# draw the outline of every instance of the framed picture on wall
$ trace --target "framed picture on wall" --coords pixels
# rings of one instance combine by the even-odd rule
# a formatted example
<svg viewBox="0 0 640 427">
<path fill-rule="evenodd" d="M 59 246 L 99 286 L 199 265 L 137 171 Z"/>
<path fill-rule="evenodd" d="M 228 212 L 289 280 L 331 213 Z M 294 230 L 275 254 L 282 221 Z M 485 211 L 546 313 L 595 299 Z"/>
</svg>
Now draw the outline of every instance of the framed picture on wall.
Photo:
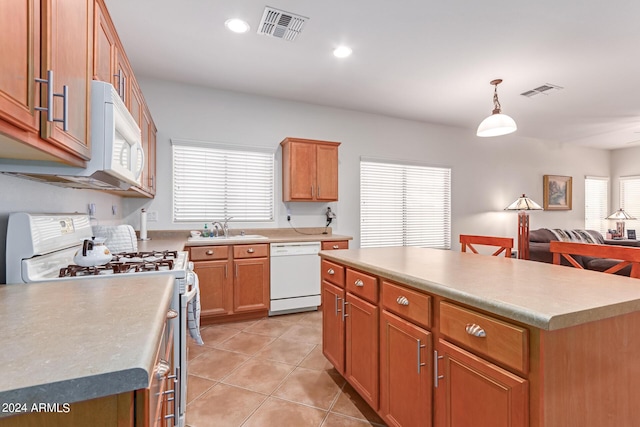
<svg viewBox="0 0 640 427">
<path fill-rule="evenodd" d="M 636 231 L 633 229 L 627 229 L 627 235 L 628 239 L 633 240 L 637 239 L 636 238 Z"/>
<path fill-rule="evenodd" d="M 572 177 L 568 176 L 544 175 L 543 182 L 543 206 L 544 210 L 572 210 Z"/>
</svg>

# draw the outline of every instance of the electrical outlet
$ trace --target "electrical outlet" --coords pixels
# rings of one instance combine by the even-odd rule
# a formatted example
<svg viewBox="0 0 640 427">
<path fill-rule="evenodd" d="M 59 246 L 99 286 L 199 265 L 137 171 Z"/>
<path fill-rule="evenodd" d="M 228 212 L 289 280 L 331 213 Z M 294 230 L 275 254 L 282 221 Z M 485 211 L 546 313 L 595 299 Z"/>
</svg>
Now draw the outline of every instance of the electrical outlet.
<svg viewBox="0 0 640 427">
<path fill-rule="evenodd" d="M 112 215 L 117 215 L 118 211 L 118 206 L 116 205 L 112 205 Z"/>
<path fill-rule="evenodd" d="M 154 221 L 158 221 L 158 212 L 156 211 L 149 211 L 147 214 L 147 221 L 151 222 Z"/>
<path fill-rule="evenodd" d="M 287 221 L 291 221 L 291 216 L 289 215 L 287 215 Z"/>
<path fill-rule="evenodd" d="M 88 205 L 88 213 L 90 217 L 95 217 L 96 207 L 95 203 L 91 203 L 89 204 Z"/>
</svg>

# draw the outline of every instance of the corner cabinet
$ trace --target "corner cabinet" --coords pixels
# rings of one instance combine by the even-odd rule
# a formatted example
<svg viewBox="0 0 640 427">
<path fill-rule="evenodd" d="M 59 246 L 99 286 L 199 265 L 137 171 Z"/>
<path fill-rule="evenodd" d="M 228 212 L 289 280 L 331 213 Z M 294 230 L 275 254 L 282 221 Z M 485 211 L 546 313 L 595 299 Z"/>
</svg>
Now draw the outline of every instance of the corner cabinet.
<svg viewBox="0 0 640 427">
<path fill-rule="evenodd" d="M 0 39 L 11 41 L 0 64 L 0 146 L 3 157 L 32 160 L 50 160 L 81 166 L 90 158 L 90 87 L 93 52 L 93 19 L 94 0 L 27 0 L 19 2 L 10 1 L 0 2 Z M 52 109 L 50 113 L 38 111 L 40 107 Z M 42 80 L 53 79 L 51 84 Z"/>
<path fill-rule="evenodd" d="M 321 201 L 326 202 L 338 200 L 338 152 L 339 142 L 320 141 L 314 140 L 291 138 L 286 138 L 281 142 L 282 150 L 283 178 L 283 201 Z"/>
<path fill-rule="evenodd" d="M 244 319 L 264 317 L 268 314 L 270 299 L 270 277 L 269 244 L 243 244 L 241 245 L 225 245 L 195 246 L 189 247 L 190 254 L 189 258 L 194 262 L 194 271 L 198 275 L 200 283 L 201 305 L 201 323 L 206 324 L 217 323 Z"/>
</svg>

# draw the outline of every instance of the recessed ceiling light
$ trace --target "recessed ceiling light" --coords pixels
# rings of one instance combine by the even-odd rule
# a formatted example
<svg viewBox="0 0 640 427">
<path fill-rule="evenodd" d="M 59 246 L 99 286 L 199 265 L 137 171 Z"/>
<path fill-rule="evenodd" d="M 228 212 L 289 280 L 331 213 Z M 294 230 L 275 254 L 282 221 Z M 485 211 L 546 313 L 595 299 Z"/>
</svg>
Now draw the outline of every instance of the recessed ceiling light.
<svg viewBox="0 0 640 427">
<path fill-rule="evenodd" d="M 231 31 L 237 33 L 244 33 L 248 31 L 249 31 L 250 27 L 248 23 L 242 20 L 238 19 L 229 19 L 225 22 L 225 26 Z"/>
<path fill-rule="evenodd" d="M 341 58 L 345 58 L 351 55 L 352 54 L 352 50 L 350 47 L 346 46 L 342 45 L 344 46 L 338 46 L 338 47 L 334 49 L 333 53 L 335 57 Z"/>
</svg>

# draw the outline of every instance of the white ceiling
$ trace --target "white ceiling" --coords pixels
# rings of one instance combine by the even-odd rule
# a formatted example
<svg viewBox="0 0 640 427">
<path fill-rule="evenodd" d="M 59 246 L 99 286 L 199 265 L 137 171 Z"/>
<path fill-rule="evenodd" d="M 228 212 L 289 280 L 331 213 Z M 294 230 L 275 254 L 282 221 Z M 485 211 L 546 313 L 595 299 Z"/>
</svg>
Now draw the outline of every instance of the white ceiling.
<svg viewBox="0 0 640 427">
<path fill-rule="evenodd" d="M 251 0 L 105 0 L 136 75 L 343 108 L 464 128 L 473 136 L 480 121 L 491 113 L 493 89 L 489 82 L 497 77 L 505 80 L 497 89 L 504 113 L 516 119 L 519 135 L 601 148 L 618 148 L 640 145 L 640 60 L 638 56 L 640 37 L 640 2 L 629 0 L 578 0 L 550 1 L 490 0 L 480 1 L 458 0 L 439 1 L 407 0 Z M 311 18 L 293 43 L 255 33 L 266 5 Z M 225 29 L 224 21 L 235 16 L 251 24 L 250 32 L 239 36 Z M 547 83 L 565 88 L 557 93 L 527 98 L 519 94 Z M 353 56 L 345 59 L 333 58 L 332 49 L 341 43 L 353 47 Z"/>
</svg>

